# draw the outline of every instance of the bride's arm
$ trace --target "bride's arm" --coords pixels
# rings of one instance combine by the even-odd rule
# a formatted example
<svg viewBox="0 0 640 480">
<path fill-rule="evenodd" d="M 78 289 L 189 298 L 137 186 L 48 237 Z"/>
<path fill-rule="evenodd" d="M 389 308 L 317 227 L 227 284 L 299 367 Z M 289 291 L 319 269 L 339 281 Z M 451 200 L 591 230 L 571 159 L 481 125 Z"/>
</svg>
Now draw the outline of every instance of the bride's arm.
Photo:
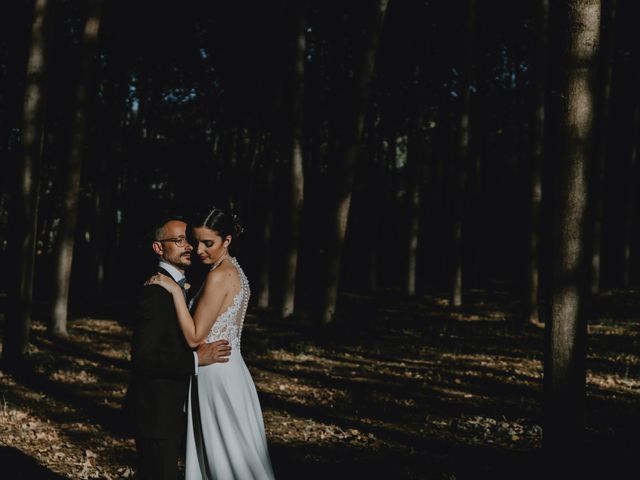
<svg viewBox="0 0 640 480">
<path fill-rule="evenodd" d="M 207 275 L 203 289 L 193 318 L 188 308 L 184 296 L 180 287 L 168 277 L 161 274 L 153 277 L 149 282 L 158 284 L 170 292 L 173 299 L 180 327 L 189 346 L 194 348 L 203 342 L 211 329 L 219 313 L 227 294 L 224 283 L 225 272 L 211 271 Z"/>
</svg>

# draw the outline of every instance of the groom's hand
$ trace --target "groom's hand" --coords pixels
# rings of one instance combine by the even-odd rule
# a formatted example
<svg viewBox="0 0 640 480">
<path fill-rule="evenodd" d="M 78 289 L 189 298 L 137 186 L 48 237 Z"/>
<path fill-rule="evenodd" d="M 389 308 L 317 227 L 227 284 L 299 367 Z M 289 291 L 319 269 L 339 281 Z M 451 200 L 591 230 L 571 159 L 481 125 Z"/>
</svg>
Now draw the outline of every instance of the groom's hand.
<svg viewBox="0 0 640 480">
<path fill-rule="evenodd" d="M 228 358 L 231 352 L 231 347 L 227 340 L 222 339 L 211 343 L 204 343 L 199 345 L 196 350 L 198 357 L 198 362 L 199 366 L 209 365 L 215 363 L 223 363 L 228 361 Z"/>
</svg>

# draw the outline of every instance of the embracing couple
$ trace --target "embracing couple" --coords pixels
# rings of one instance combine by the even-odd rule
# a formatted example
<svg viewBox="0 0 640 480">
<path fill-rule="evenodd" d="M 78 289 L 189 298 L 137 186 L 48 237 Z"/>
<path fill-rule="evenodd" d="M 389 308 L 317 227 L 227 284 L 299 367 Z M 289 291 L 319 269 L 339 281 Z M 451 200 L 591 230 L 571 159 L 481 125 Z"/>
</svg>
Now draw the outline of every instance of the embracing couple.
<svg viewBox="0 0 640 480">
<path fill-rule="evenodd" d="M 250 293 L 247 278 L 235 258 L 229 255 L 228 247 L 241 230 L 233 216 L 215 207 L 190 224 L 192 241 L 187 240 L 187 223 L 179 217 L 167 218 L 157 225 L 151 246 L 158 259 L 157 273 L 146 282 L 138 302 L 132 344 L 132 382 L 127 396 L 131 413 L 138 457 L 138 479 L 177 479 L 178 461 L 186 424 L 186 445 L 185 468 L 186 479 L 270 479 L 274 477 L 267 447 L 262 414 L 255 386 L 240 352 L 241 335 Z M 198 292 L 187 304 L 185 269 L 190 266 L 193 253 L 210 268 Z"/>
</svg>

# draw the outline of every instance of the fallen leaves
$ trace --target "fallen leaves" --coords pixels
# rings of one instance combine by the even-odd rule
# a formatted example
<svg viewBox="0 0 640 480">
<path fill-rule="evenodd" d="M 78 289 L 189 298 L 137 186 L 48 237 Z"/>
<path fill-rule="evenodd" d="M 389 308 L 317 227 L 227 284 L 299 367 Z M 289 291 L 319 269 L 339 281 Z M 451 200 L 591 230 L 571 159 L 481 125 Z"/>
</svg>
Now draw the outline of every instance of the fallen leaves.
<svg viewBox="0 0 640 480">
<path fill-rule="evenodd" d="M 511 448 L 530 449 L 540 448 L 542 440 L 542 427 L 534 423 L 527 419 L 521 418 L 510 420 L 503 417 L 499 418 L 487 417 L 478 415 L 472 416 L 468 416 L 462 415 L 452 421 L 451 428 L 463 434 L 471 444 L 493 444 Z"/>
<path fill-rule="evenodd" d="M 332 452 L 357 452 L 371 461 L 395 451 L 417 479 L 427 474 L 419 460 L 433 455 L 431 444 L 491 448 L 505 456 L 513 452 L 535 452 L 541 447 L 542 430 L 540 424 L 542 377 L 541 347 L 542 332 L 524 333 L 509 329 L 488 306 L 486 310 L 490 322 L 482 324 L 471 314 L 449 315 L 439 323 L 401 326 L 404 309 L 389 310 L 390 325 L 349 341 L 316 343 L 303 335 L 256 323 L 256 317 L 250 317 L 243 339 L 243 352 L 263 403 L 265 427 L 270 444 L 303 452 L 298 460 L 303 469 L 313 468 L 315 462 L 333 462 Z M 53 390 L 41 390 L 17 381 L 12 375 L 0 372 L 0 444 L 18 449 L 52 471 L 70 478 L 134 479 L 135 451 L 133 441 L 111 430 L 108 421 L 96 419 L 97 412 L 115 412 L 120 408 L 128 377 L 126 360 L 130 358 L 127 328 L 109 319 L 83 319 L 72 322 L 66 350 L 56 350 L 53 343 L 45 337 L 43 324 L 33 326 L 37 344 L 29 348 L 35 371 Z M 626 336 L 633 340 L 626 351 L 610 351 L 604 343 L 594 346 L 588 356 L 594 367 L 588 374 L 589 395 L 610 399 L 622 397 L 631 409 L 638 405 L 640 357 L 635 350 L 638 332 L 637 323 L 613 324 L 609 320 L 589 328 L 602 342 Z M 456 463 L 444 453 L 439 461 Z M 318 447 L 318 453 L 308 453 L 308 446 Z"/>
<path fill-rule="evenodd" d="M 84 370 L 77 371 L 59 370 L 58 371 L 52 372 L 50 376 L 52 380 L 68 384 L 71 384 L 79 382 L 85 384 L 95 384 L 99 382 L 99 378 L 95 375 L 91 374 Z"/>
</svg>

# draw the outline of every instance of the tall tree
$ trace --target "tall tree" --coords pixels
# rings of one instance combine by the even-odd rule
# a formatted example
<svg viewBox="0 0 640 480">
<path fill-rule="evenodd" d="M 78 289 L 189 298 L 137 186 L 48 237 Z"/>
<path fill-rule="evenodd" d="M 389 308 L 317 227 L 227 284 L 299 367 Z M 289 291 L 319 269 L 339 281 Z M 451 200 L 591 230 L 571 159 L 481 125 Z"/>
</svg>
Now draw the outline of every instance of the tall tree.
<svg viewBox="0 0 640 480">
<path fill-rule="evenodd" d="M 615 48 L 615 26 L 617 14 L 617 0 L 609 0 L 608 8 L 604 9 L 601 21 L 601 29 L 602 43 L 600 59 L 600 77 L 601 85 L 598 97 L 599 101 L 597 158 L 595 164 L 595 171 L 593 177 L 595 182 L 594 191 L 594 200 L 595 210 L 594 214 L 593 249 L 591 262 L 592 266 L 592 281 L 591 290 L 594 294 L 599 292 L 601 279 L 601 267 L 604 203 L 605 168 L 606 164 L 608 147 L 608 136 L 611 112 L 611 95 L 613 71 L 613 59 Z"/>
<path fill-rule="evenodd" d="M 362 47 L 354 73 L 354 88 L 353 104 L 348 107 L 348 116 L 342 124 L 343 134 L 338 146 L 336 156 L 332 164 L 333 170 L 331 176 L 332 185 L 329 211 L 331 212 L 328 231 L 327 248 L 328 259 L 325 263 L 325 280 L 321 294 L 321 322 L 327 324 L 334 320 L 337 301 L 343 246 L 347 225 L 359 148 L 364 126 L 365 117 L 376 59 L 377 48 L 389 0 L 377 0 L 366 4 L 368 24 L 363 39 Z"/>
<path fill-rule="evenodd" d="M 459 128 L 458 149 L 456 156 L 456 180 L 453 199 L 454 207 L 452 250 L 452 278 L 451 301 L 452 306 L 457 307 L 462 306 L 463 268 L 463 227 L 464 205 L 469 154 L 469 128 L 471 113 L 471 86 L 473 58 L 473 40 L 475 0 L 467 0 L 467 24 L 464 57 Z"/>
<path fill-rule="evenodd" d="M 265 253 L 261 258 L 259 277 L 259 285 L 257 305 L 261 308 L 267 308 L 270 304 L 271 288 L 270 274 L 272 262 L 271 257 L 275 220 L 275 208 L 273 196 L 275 195 L 273 191 L 275 186 L 275 166 L 272 161 L 268 161 L 266 168 L 265 182 L 266 194 L 264 198 L 265 222 L 261 230 L 261 244 Z"/>
<path fill-rule="evenodd" d="M 261 256 L 259 271 L 259 288 L 257 298 L 257 305 L 261 308 L 270 307 L 272 294 L 271 282 L 273 261 L 272 260 L 276 218 L 275 214 L 276 204 L 276 171 L 281 153 L 281 147 L 284 128 L 280 114 L 283 108 L 284 100 L 284 75 L 285 55 L 287 39 L 285 33 L 287 0 L 279 0 L 278 5 L 278 32 L 275 65 L 274 92 L 270 106 L 270 127 L 266 141 L 267 159 L 264 168 L 264 192 L 262 204 L 264 211 L 264 225 L 262 226 L 260 243 L 265 254 Z"/>
<path fill-rule="evenodd" d="M 91 294 L 88 300 L 94 307 L 103 299 L 105 287 L 108 282 L 110 264 L 115 263 L 107 260 L 113 253 L 109 246 L 115 245 L 116 223 L 116 214 L 113 208 L 113 195 L 117 185 L 116 178 L 119 173 L 121 160 L 120 155 L 124 132 L 124 127 L 127 111 L 126 98 L 129 92 L 129 81 L 125 72 L 126 65 L 122 58 L 125 47 L 123 3 L 110 2 L 103 5 L 100 23 L 100 42 L 103 46 L 102 57 L 106 59 L 106 66 L 101 86 L 102 92 L 98 106 L 97 122 L 99 134 L 94 136 L 94 144 L 102 147 L 97 150 L 86 176 L 93 187 L 93 193 L 90 224 L 90 237 L 87 286 Z"/>
<path fill-rule="evenodd" d="M 45 33 L 49 22 L 50 6 L 47 0 L 36 0 L 34 7 L 33 22 L 31 32 L 31 43 L 28 58 L 21 133 L 22 154 L 18 158 L 19 164 L 15 166 L 15 184 L 11 199 L 9 227 L 10 234 L 9 247 L 12 251 L 11 260 L 12 278 L 6 327 L 3 344 L 3 361 L 16 362 L 23 358 L 28 345 L 32 320 L 32 304 L 38 205 L 38 192 L 42 145 L 46 54 L 45 47 Z"/>
<path fill-rule="evenodd" d="M 284 257 L 284 273 L 283 296 L 281 307 L 281 317 L 288 317 L 294 313 L 295 295 L 301 220 L 304 197 L 303 150 L 303 114 L 304 92 L 304 70 L 306 47 L 305 10 L 306 2 L 302 1 L 293 2 L 295 10 L 295 22 L 293 60 L 294 64 L 291 99 L 293 104 L 289 136 L 291 140 L 288 149 L 290 153 L 290 203 L 289 234 L 286 240 L 288 244 Z"/>
<path fill-rule="evenodd" d="M 407 156 L 407 207 L 408 212 L 407 273 L 405 287 L 405 291 L 408 296 L 415 296 L 416 290 L 418 264 L 417 260 L 418 256 L 420 221 L 421 194 L 423 165 L 427 160 L 426 155 L 427 131 L 422 110 L 422 102 L 418 101 L 415 125 L 412 125 L 409 140 Z M 417 95 L 420 100 L 421 95 Z"/>
<path fill-rule="evenodd" d="M 635 189 L 637 178 L 637 168 L 638 146 L 637 136 L 640 129 L 640 99 L 637 98 L 633 116 L 633 122 L 631 132 L 633 132 L 631 150 L 628 163 L 626 192 L 627 199 L 624 211 L 624 235 L 623 254 L 622 285 L 628 288 L 631 282 L 632 262 L 631 264 L 634 226 L 636 194 Z M 640 78 L 636 73 L 636 79 Z"/>
<path fill-rule="evenodd" d="M 536 5 L 536 22 L 537 40 L 535 50 L 534 67 L 534 93 L 535 103 L 532 124 L 533 153 L 530 159 L 528 200 L 529 214 L 527 234 L 527 244 L 528 250 L 525 277 L 523 322 L 540 323 L 538 307 L 539 303 L 539 266 L 540 244 L 540 221 L 542 194 L 542 164 L 545 153 L 544 148 L 545 138 L 544 134 L 546 113 L 547 65 L 547 54 L 549 43 L 549 0 L 537 0 Z"/>
<path fill-rule="evenodd" d="M 368 210 L 369 236 L 371 240 L 369 243 L 369 250 L 367 262 L 367 286 L 370 292 L 374 294 L 378 287 L 379 281 L 378 276 L 379 250 L 379 244 L 378 240 L 381 220 L 380 215 L 380 206 L 386 203 L 380 199 L 380 191 L 384 191 L 384 183 L 386 179 L 387 169 L 385 165 L 385 152 L 383 139 L 380 131 L 372 129 L 370 155 L 372 163 L 367 170 L 369 177 L 369 206 Z"/>
<path fill-rule="evenodd" d="M 574 0 L 567 2 L 568 40 L 564 50 L 566 77 L 560 117 L 561 145 L 557 166 L 556 213 L 552 287 L 550 303 L 550 318 L 546 336 L 545 363 L 544 446 L 557 468 L 561 469 L 558 477 L 567 472 L 580 447 L 584 428 L 586 368 L 586 343 L 589 285 L 589 249 L 587 243 L 590 234 L 588 208 L 588 173 L 594 141 L 594 104 L 595 90 L 593 73 L 599 46 L 600 0 Z"/>
<path fill-rule="evenodd" d="M 78 210 L 82 165 L 84 155 L 89 91 L 92 81 L 93 60 L 96 49 L 102 4 L 102 0 L 89 0 L 88 11 L 84 29 L 80 76 L 76 92 L 73 119 L 71 126 L 71 149 L 63 169 L 63 210 L 54 255 L 53 282 L 53 295 L 48 324 L 48 332 L 53 335 L 67 336 L 69 292 Z"/>
</svg>

